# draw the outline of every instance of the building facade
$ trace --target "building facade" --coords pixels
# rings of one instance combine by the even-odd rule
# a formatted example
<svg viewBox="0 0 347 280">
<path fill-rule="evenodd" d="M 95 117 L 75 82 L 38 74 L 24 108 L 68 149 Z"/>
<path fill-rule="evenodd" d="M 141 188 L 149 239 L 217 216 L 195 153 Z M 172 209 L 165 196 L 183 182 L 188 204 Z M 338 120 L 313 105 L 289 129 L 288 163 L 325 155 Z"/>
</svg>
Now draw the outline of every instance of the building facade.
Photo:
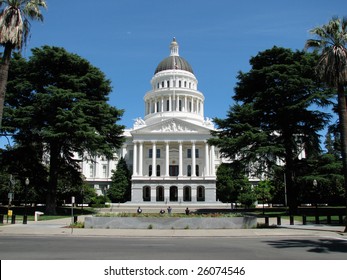
<svg viewBox="0 0 347 280">
<path fill-rule="evenodd" d="M 210 118 L 205 118 L 204 113 L 205 99 L 203 93 L 198 90 L 198 82 L 191 66 L 184 58 L 179 55 L 179 46 L 174 37 L 170 45 L 170 55 L 162 60 L 158 65 L 151 80 L 151 88 L 144 96 L 144 116 L 136 119 L 132 128 L 124 130 L 125 141 L 122 148 L 117 151 L 113 160 L 109 160 L 101 156 L 92 159 L 85 157 L 81 165 L 82 170 L 87 182 L 93 186 L 98 194 L 105 194 L 111 183 L 112 170 L 116 169 L 119 158 L 123 157 L 132 173 L 131 202 L 136 203 L 184 203 L 216 203 L 216 170 L 222 162 L 229 162 L 230 160 L 221 158 L 217 148 L 208 144 L 211 133 L 215 128 Z M 256 170 L 256 163 L 250 163 L 247 176 L 251 184 L 255 185 L 267 178 L 265 174 L 258 176 Z M 299 159 L 306 158 L 304 146 L 300 150 Z M 278 158 L 278 164 L 283 166 L 284 162 Z"/>
<path fill-rule="evenodd" d="M 119 158 L 124 157 L 132 174 L 132 184 L 131 201 L 135 203 L 150 202 L 179 202 L 192 203 L 199 202 L 216 203 L 216 168 L 221 162 L 215 147 L 209 145 L 207 141 L 211 136 L 211 130 L 215 129 L 211 119 L 204 117 L 204 94 L 198 90 L 198 82 L 191 66 L 184 58 L 179 55 L 179 46 L 174 38 L 170 45 L 170 55 L 161 61 L 158 65 L 151 80 L 151 89 L 144 95 L 144 116 L 136 119 L 132 128 L 125 130 L 124 135 L 126 140 L 122 148 L 118 151 L 115 160 L 108 160 L 102 157 L 98 157 L 91 160 L 84 160 L 82 164 L 82 170 L 87 182 L 93 185 L 99 194 L 104 194 L 110 185 L 112 172 L 116 167 Z"/>
</svg>

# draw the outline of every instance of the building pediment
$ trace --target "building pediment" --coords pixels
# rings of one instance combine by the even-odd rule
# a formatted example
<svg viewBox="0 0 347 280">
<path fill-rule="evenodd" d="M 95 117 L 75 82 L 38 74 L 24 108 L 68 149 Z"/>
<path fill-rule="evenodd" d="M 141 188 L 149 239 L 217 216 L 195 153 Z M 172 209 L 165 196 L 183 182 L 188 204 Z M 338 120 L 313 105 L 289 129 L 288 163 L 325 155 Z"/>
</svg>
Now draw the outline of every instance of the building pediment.
<svg viewBox="0 0 347 280">
<path fill-rule="evenodd" d="M 165 120 L 148 126 L 144 125 L 133 130 L 132 133 L 141 134 L 168 134 L 172 133 L 189 134 L 193 134 L 208 133 L 209 135 L 210 129 L 206 128 L 207 127 L 202 126 L 175 118 L 170 118 L 172 119 Z"/>
</svg>

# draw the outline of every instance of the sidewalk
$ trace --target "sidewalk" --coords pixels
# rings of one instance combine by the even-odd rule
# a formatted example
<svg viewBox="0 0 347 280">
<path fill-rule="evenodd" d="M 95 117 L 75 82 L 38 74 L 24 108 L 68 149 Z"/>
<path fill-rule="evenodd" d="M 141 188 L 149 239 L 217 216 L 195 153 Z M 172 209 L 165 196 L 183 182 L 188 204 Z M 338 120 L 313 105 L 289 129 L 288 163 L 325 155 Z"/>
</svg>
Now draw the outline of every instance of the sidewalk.
<svg viewBox="0 0 347 280">
<path fill-rule="evenodd" d="M 152 238 L 171 237 L 244 237 L 289 236 L 320 236 L 342 238 L 347 239 L 347 235 L 344 231 L 344 226 L 318 225 L 289 225 L 289 221 L 282 220 L 282 226 L 268 228 L 246 229 L 229 229 L 195 230 L 191 229 L 183 230 L 177 230 L 173 229 L 167 230 L 145 229 L 101 229 L 67 228 L 71 223 L 71 218 L 64 218 L 62 219 L 35 222 L 33 221 L 28 221 L 28 224 L 5 224 L 0 227 L 0 237 L 3 235 L 35 235 L 39 236 L 46 235 L 72 236 L 81 237 L 85 237 L 89 236 L 94 237 L 98 236 L 119 237 L 148 237 Z M 275 220 L 270 219 L 270 225 L 275 225 Z M 79 221 L 83 221 L 85 216 L 79 216 Z"/>
</svg>

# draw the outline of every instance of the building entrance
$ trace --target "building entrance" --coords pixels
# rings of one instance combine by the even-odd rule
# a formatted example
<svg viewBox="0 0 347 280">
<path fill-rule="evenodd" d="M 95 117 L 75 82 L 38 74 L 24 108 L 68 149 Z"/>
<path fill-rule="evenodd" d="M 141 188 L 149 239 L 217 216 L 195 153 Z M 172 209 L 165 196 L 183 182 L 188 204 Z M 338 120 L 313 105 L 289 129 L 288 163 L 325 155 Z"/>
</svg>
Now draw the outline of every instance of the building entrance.
<svg viewBox="0 0 347 280">
<path fill-rule="evenodd" d="M 169 168 L 169 175 L 172 176 L 178 176 L 179 172 L 179 166 L 177 165 L 170 165 Z"/>
</svg>

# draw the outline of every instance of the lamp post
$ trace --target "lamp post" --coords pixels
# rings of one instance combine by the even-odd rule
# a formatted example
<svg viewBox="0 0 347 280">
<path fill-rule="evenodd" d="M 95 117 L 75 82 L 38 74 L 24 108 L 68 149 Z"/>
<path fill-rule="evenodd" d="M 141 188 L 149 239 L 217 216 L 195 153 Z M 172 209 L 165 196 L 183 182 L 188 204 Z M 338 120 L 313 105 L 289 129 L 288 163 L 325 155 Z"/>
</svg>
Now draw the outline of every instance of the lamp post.
<svg viewBox="0 0 347 280">
<path fill-rule="evenodd" d="M 28 177 L 27 179 L 26 177 L 25 182 L 25 204 L 24 209 L 23 224 L 27 224 L 27 188 L 30 182 Z"/>
<path fill-rule="evenodd" d="M 317 190 L 318 183 L 316 179 L 313 180 L 313 185 L 315 193 L 315 198 L 316 202 L 315 207 L 315 223 L 318 224 L 319 222 L 318 207 L 318 188 Z"/>
</svg>

